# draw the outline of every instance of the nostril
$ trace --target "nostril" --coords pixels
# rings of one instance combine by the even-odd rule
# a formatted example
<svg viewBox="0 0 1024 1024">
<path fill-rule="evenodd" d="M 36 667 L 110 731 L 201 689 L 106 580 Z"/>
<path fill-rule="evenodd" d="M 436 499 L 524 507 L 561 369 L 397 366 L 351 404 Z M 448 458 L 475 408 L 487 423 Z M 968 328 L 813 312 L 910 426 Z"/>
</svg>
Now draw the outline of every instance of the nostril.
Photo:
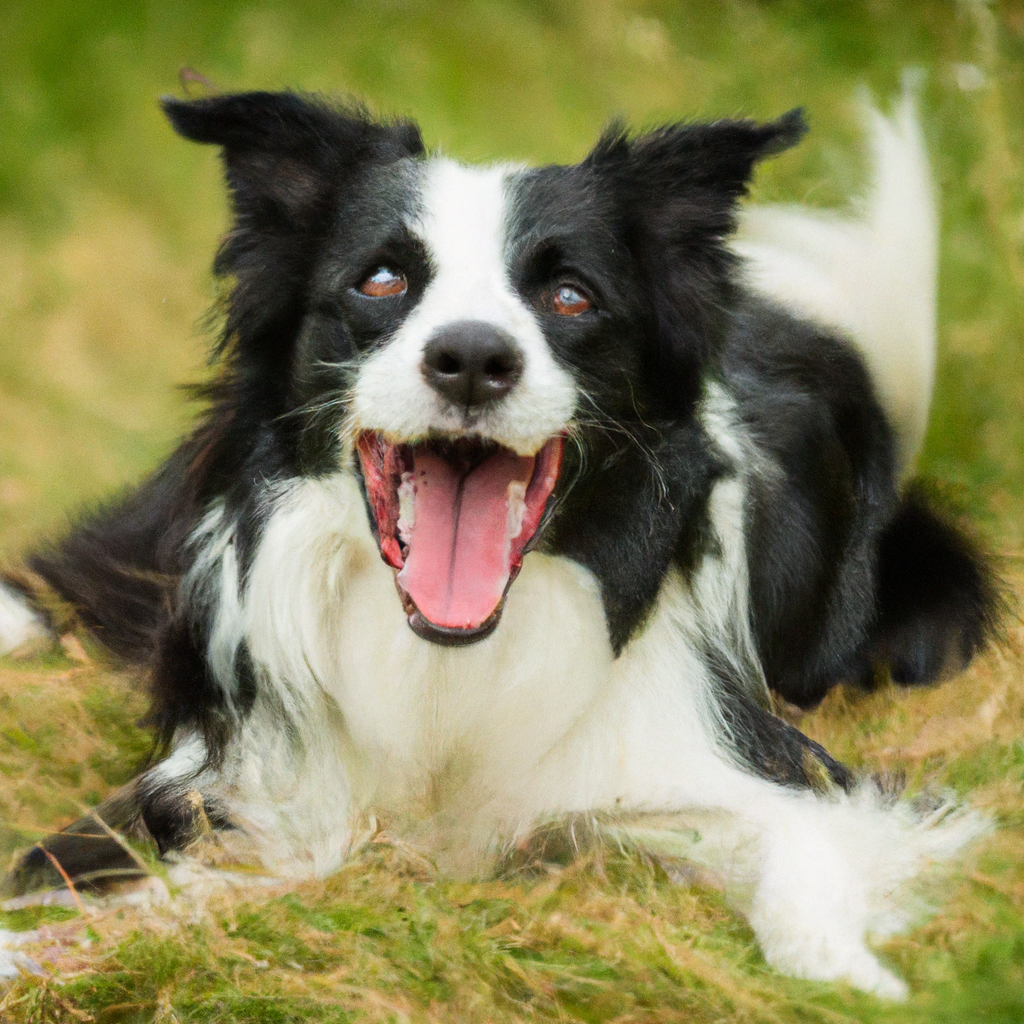
<svg viewBox="0 0 1024 1024">
<path fill-rule="evenodd" d="M 442 351 L 435 354 L 434 358 L 430 361 L 431 368 L 442 374 L 449 375 L 459 374 L 462 370 L 462 365 L 459 359 L 450 353 Z"/>
<path fill-rule="evenodd" d="M 486 377 L 495 379 L 506 378 L 514 374 L 517 368 L 513 364 L 511 360 L 503 358 L 499 356 L 493 356 L 484 362 L 482 369 L 483 373 Z"/>
</svg>

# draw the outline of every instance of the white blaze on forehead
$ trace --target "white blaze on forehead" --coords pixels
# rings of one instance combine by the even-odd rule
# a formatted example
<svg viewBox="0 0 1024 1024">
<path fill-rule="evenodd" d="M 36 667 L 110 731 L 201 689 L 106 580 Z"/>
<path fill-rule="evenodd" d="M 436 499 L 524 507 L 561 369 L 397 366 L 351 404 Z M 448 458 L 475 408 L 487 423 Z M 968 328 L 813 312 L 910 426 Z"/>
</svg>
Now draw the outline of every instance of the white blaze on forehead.
<svg viewBox="0 0 1024 1024">
<path fill-rule="evenodd" d="M 446 159 L 436 159 L 425 166 L 418 214 L 407 223 L 410 231 L 424 242 L 434 274 L 417 304 L 391 340 L 367 358 L 357 377 L 351 407 L 355 428 L 381 431 L 392 439 L 415 441 L 430 433 L 484 435 L 522 454 L 531 454 L 567 426 L 575 405 L 575 388 L 570 375 L 555 362 L 534 311 L 512 287 L 506 263 L 507 185 L 512 169 L 505 167 L 468 168 Z M 453 408 L 426 383 L 420 370 L 425 342 L 448 325 L 467 320 L 485 322 L 513 337 L 524 359 L 523 373 L 513 392 L 467 424 L 462 410 Z"/>
<path fill-rule="evenodd" d="M 471 168 L 446 160 L 438 160 L 431 165 L 426 177 L 421 217 L 409 227 L 426 242 L 437 273 L 433 293 L 425 296 L 433 307 L 458 300 L 468 319 L 493 320 L 498 323 L 522 317 L 522 301 L 512 293 L 507 281 L 504 248 L 505 180 L 509 170 L 503 167 Z M 432 309 L 427 309 L 427 315 L 439 315 Z M 438 311 L 444 320 L 444 309 Z"/>
</svg>

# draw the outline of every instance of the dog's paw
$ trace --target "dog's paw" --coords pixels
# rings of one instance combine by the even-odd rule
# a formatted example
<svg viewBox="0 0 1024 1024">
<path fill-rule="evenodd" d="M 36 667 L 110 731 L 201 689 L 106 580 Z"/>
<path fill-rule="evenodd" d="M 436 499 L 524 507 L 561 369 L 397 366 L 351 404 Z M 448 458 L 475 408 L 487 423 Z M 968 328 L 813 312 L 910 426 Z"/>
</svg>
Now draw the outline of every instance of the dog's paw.
<svg viewBox="0 0 1024 1024">
<path fill-rule="evenodd" d="M 766 959 L 772 966 L 784 973 L 803 979 L 824 982 L 845 982 L 853 987 L 893 1001 L 904 1001 L 910 992 L 905 982 L 881 965 L 877 958 L 860 941 L 838 944 L 826 940 L 818 943 L 787 944 L 787 948 L 764 948 Z"/>
</svg>

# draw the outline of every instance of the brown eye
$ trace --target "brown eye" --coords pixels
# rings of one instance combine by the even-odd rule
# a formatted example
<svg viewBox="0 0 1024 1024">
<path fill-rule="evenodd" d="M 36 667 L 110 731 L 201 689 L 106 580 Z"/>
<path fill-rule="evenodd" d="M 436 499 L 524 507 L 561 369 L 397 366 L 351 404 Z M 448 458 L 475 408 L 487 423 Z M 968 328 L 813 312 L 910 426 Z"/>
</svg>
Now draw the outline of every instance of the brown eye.
<svg viewBox="0 0 1024 1024">
<path fill-rule="evenodd" d="M 359 285 L 358 290 L 364 295 L 375 298 L 395 296 L 404 293 L 407 289 L 407 282 L 405 277 L 386 266 L 380 266 Z"/>
<path fill-rule="evenodd" d="M 566 316 L 576 316 L 591 308 L 591 303 L 589 299 L 574 287 L 570 285 L 561 285 L 555 289 L 552 298 L 552 308 L 556 314 Z"/>
</svg>

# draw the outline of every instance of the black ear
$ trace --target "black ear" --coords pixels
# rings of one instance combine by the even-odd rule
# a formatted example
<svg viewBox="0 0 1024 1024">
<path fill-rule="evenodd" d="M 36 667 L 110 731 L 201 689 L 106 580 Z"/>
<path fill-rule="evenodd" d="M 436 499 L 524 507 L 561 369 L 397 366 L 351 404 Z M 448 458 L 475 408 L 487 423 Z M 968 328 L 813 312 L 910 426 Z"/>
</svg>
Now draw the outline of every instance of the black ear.
<svg viewBox="0 0 1024 1024">
<path fill-rule="evenodd" d="M 773 122 L 759 123 L 749 120 L 723 120 L 705 124 L 683 123 L 665 126 L 631 139 L 619 127 L 607 132 L 585 163 L 622 181 L 622 199 L 632 197 L 636 209 L 645 204 L 648 217 L 657 210 L 657 219 L 670 236 L 704 231 L 716 236 L 726 233 L 733 226 L 732 209 L 736 200 L 745 193 L 755 162 L 790 148 L 801 140 L 807 129 L 802 110 L 797 107 Z"/>
<path fill-rule="evenodd" d="M 302 295 L 321 240 L 333 230 L 340 206 L 339 198 L 359 169 L 422 154 L 423 146 L 418 129 L 409 122 L 379 122 L 357 109 L 332 106 L 323 101 L 293 93 L 254 92 L 189 100 L 164 98 L 161 103 L 176 132 L 191 140 L 221 146 L 236 221 L 222 242 L 214 265 L 215 273 L 235 277 L 218 352 L 235 343 L 244 356 L 266 360 L 285 359 L 302 317 Z M 276 380 L 275 373 L 264 374 L 267 381 Z"/>
<path fill-rule="evenodd" d="M 638 167 L 644 167 L 655 174 L 654 183 L 663 186 L 700 185 L 718 190 L 724 195 L 734 198 L 744 193 L 755 162 L 789 149 L 801 140 L 807 129 L 802 109 L 797 107 L 771 122 L 760 123 L 749 120 L 722 120 L 706 124 L 683 124 L 667 126 L 640 137 L 632 142 L 632 158 Z"/>
<path fill-rule="evenodd" d="M 228 180 L 239 216 L 276 226 L 286 222 L 307 223 L 319 215 L 327 198 L 352 170 L 368 163 L 385 163 L 423 153 L 423 145 L 417 126 L 403 121 L 388 123 L 373 120 L 362 111 L 331 106 L 323 101 L 293 93 L 250 92 L 187 100 L 165 97 L 160 102 L 175 131 L 193 141 L 221 146 Z"/>
<path fill-rule="evenodd" d="M 700 393 L 702 372 L 718 348 L 733 299 L 734 258 L 723 242 L 735 228 L 735 203 L 746 192 L 755 161 L 795 146 L 807 129 L 801 109 L 794 109 L 773 122 L 759 123 L 748 120 L 724 120 L 706 124 L 688 123 L 668 125 L 631 139 L 620 127 L 607 132 L 584 164 L 610 187 L 627 232 L 632 253 L 650 289 L 650 305 L 654 322 L 651 353 L 651 385 L 675 414 L 693 405 Z"/>
</svg>

